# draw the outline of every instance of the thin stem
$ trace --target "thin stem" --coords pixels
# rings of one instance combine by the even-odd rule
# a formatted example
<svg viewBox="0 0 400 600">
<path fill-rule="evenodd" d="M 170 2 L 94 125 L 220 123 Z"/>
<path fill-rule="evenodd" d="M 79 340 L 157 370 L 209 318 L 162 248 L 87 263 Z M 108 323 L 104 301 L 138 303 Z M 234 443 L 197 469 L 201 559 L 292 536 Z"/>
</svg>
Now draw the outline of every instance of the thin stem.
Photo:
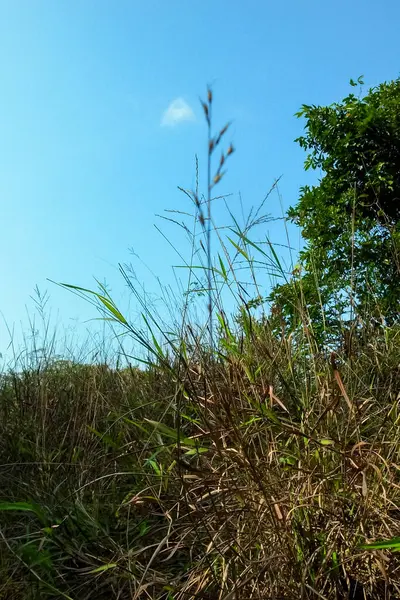
<svg viewBox="0 0 400 600">
<path fill-rule="evenodd" d="M 212 104 L 209 98 L 208 103 L 208 117 L 207 121 L 208 125 L 208 150 L 207 173 L 207 220 L 208 218 L 207 227 L 207 261 L 208 271 L 207 275 L 208 281 L 208 303 L 209 325 L 210 343 L 211 353 L 213 350 L 213 334 L 212 311 L 212 286 L 211 265 L 212 261 L 211 256 L 211 192 L 212 187 L 211 176 L 211 156 L 212 152 L 211 148 L 212 134 Z"/>
</svg>

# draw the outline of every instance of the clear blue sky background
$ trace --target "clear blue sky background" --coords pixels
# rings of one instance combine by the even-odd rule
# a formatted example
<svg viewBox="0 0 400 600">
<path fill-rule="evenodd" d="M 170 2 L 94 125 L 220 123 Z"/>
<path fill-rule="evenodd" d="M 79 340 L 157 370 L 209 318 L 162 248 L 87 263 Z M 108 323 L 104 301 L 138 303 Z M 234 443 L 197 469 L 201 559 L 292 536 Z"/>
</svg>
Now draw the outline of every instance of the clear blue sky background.
<svg viewBox="0 0 400 600">
<path fill-rule="evenodd" d="M 36 284 L 51 293 L 50 304 L 65 325 L 94 316 L 91 309 L 73 296 L 45 281 L 49 278 L 91 287 L 94 276 L 108 281 L 117 299 L 128 300 L 116 263 L 130 261 L 130 247 L 166 282 L 173 281 L 170 265 L 179 262 L 168 245 L 154 228 L 155 214 L 166 208 L 185 208 L 188 204 L 175 186 L 192 187 L 195 179 L 194 156 L 197 152 L 203 165 L 205 131 L 198 99 L 210 81 L 214 86 L 217 122 L 222 125 L 225 119 L 235 119 L 231 135 L 237 149 L 219 192 L 232 192 L 232 210 L 239 212 L 239 191 L 246 209 L 260 201 L 276 177 L 282 174 L 281 190 L 286 207 L 297 200 L 299 186 L 308 181 L 302 171 L 304 155 L 292 140 L 301 132 L 301 122 L 292 117 L 302 103 L 331 103 L 349 93 L 348 79 L 363 74 L 368 87 L 399 75 L 400 41 L 400 1 L 394 0 L 279 1 L 161 0 L 0 0 L 0 192 L 1 212 L 0 245 L 0 309 L 9 324 L 26 322 L 26 306 Z M 180 97 L 193 109 L 194 119 L 164 127 L 161 122 L 169 104 Z M 153 278 L 137 263 L 139 276 L 150 291 L 156 288 Z M 282 243 L 282 228 L 270 226 L 271 240 Z M 267 207 L 274 216 L 281 213 L 276 195 Z M 7 333 L 0 323 L 0 349 L 4 348 Z M 166 226 L 167 235 L 174 236 L 174 230 Z"/>
</svg>

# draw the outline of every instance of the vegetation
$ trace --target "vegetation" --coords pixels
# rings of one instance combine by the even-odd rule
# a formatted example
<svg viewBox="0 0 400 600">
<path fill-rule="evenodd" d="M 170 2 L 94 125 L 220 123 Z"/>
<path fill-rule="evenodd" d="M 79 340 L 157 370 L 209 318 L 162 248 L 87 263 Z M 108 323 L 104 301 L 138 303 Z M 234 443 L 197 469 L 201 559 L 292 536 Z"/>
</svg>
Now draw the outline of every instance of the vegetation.
<svg viewBox="0 0 400 600">
<path fill-rule="evenodd" d="M 350 94 L 342 102 L 326 107 L 304 105 L 297 116 L 306 118 L 306 134 L 298 139 L 300 146 L 309 151 L 305 164 L 306 169 L 322 170 L 323 174 L 318 185 L 302 187 L 299 203 L 288 211 L 289 218 L 300 226 L 306 245 L 300 256 L 298 276 L 273 291 L 275 302 L 284 308 L 290 327 L 295 329 L 298 310 L 294 305 L 301 287 L 304 299 L 311 312 L 314 329 L 320 339 L 326 341 L 326 333 L 341 332 L 343 318 L 360 320 L 374 319 L 380 322 L 382 315 L 387 323 L 393 322 L 399 314 L 400 284 L 399 274 L 400 257 L 400 79 L 381 85 L 363 97 Z"/>
<path fill-rule="evenodd" d="M 227 125 L 213 135 L 211 90 L 203 106 L 208 126 L 208 185 L 206 194 L 184 190 L 195 210 L 192 228 L 181 222 L 192 249 L 183 265 L 189 279 L 178 322 L 166 324 L 143 302 L 143 326 L 137 326 L 123 315 L 103 285 L 97 291 L 65 286 L 93 302 L 105 317 L 137 346 L 142 367 L 93 365 L 55 359 L 51 351 L 32 364 L 2 374 L 0 386 L 0 599 L 34 599 L 38 598 L 190 600 L 400 598 L 400 480 L 400 324 L 396 321 L 398 196 L 400 164 L 395 149 L 398 139 L 399 81 L 371 91 L 364 99 L 351 96 L 330 108 L 305 107 L 307 134 L 300 143 L 313 152 L 307 163 L 326 172 L 319 186 L 303 190 L 299 205 L 289 211 L 290 218 L 297 218 L 307 241 L 298 268 L 286 269 L 269 240 L 253 241 L 265 220 L 260 210 L 252 211 L 243 228 L 234 217 L 226 232 L 213 221 L 211 207 L 215 189 L 234 150 L 230 144 L 213 169 L 216 153 L 225 141 Z M 272 293 L 272 310 L 268 309 L 266 273 L 282 281 Z M 204 293 L 208 297 L 203 324 L 198 320 Z M 228 317 L 224 306 L 235 301 L 235 315 Z M 127 270 L 121 269 L 127 283 L 137 292 Z M 374 102 L 377 108 L 368 122 L 364 120 Z M 358 174 L 357 165 L 368 159 L 366 170 Z"/>
</svg>

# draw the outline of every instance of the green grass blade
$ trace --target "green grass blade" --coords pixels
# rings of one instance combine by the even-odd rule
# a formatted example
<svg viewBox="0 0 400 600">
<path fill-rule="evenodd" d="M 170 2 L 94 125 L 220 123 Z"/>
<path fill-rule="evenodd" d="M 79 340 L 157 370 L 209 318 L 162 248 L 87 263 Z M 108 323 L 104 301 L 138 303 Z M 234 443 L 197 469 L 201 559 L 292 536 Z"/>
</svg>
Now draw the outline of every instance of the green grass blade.
<svg viewBox="0 0 400 600">
<path fill-rule="evenodd" d="M 359 547 L 362 549 L 368 550 L 381 549 L 389 549 L 395 551 L 400 551 L 400 537 L 395 537 L 388 540 L 383 540 L 379 541 L 369 544 L 364 544 Z"/>
<path fill-rule="evenodd" d="M 95 574 L 104 572 L 115 568 L 118 566 L 117 563 L 108 563 L 89 571 L 89 574 Z"/>
<path fill-rule="evenodd" d="M 0 502 L 0 512 L 7 511 L 13 511 L 32 512 L 43 522 L 46 520 L 45 515 L 41 507 L 33 503 L 25 502 Z"/>
<path fill-rule="evenodd" d="M 250 258 L 248 254 L 235 242 L 229 237 L 227 238 L 230 242 L 241 255 L 249 262 L 250 262 Z"/>
</svg>

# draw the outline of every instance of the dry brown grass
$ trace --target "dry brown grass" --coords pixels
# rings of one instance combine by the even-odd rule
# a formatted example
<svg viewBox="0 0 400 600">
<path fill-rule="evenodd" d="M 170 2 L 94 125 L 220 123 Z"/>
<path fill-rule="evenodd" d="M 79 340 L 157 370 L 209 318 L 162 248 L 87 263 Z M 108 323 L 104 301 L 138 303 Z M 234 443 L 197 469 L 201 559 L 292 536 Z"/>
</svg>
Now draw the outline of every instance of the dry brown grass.
<svg viewBox="0 0 400 600">
<path fill-rule="evenodd" d="M 400 563 L 395 552 L 360 550 L 364 542 L 395 537 L 400 535 L 399 434 L 399 331 L 392 329 L 373 339 L 361 355 L 341 361 L 337 372 L 323 356 L 302 358 L 291 340 L 277 340 L 266 325 L 254 324 L 251 338 L 243 340 L 241 354 L 227 353 L 210 368 L 210 354 L 196 355 L 196 366 L 187 365 L 184 377 L 177 377 L 177 371 L 122 371 L 69 364 L 3 378 L 1 393 L 1 502 L 29 502 L 39 505 L 43 514 L 10 511 L 2 514 L 2 565 L 3 597 L 32 597 L 57 596 L 54 588 L 73 598 L 199 598 L 344 598 L 355 581 L 368 598 L 398 598 Z M 111 565 L 105 571 L 94 572 L 100 566 Z"/>
</svg>

